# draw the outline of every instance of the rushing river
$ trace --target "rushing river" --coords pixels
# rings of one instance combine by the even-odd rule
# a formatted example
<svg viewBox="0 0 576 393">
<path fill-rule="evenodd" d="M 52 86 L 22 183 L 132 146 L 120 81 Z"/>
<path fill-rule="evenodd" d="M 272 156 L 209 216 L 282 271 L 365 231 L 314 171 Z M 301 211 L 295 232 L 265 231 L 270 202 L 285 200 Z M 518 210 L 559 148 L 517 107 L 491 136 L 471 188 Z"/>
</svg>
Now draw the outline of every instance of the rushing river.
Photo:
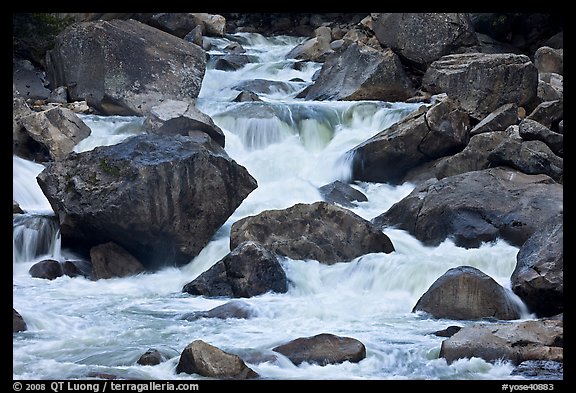
<svg viewBox="0 0 576 393">
<path fill-rule="evenodd" d="M 31 277 L 27 270 L 36 262 L 49 258 L 63 260 L 74 257 L 67 249 L 61 249 L 57 221 L 35 178 L 44 166 L 13 156 L 13 196 L 26 214 L 13 216 L 13 305 L 27 323 L 28 330 L 13 335 L 13 379 L 85 379 L 106 373 L 120 378 L 152 380 L 203 379 L 199 375 L 175 374 L 180 352 L 196 338 L 240 356 L 262 379 L 281 380 L 393 380 L 485 380 L 521 378 L 511 375 L 514 366 L 506 362 L 492 364 L 478 358 L 462 359 L 449 365 L 438 356 L 443 338 L 432 333 L 452 325 L 462 326 L 475 322 L 434 319 L 412 312 L 413 306 L 434 281 L 452 267 L 467 265 L 476 267 L 508 288 L 518 249 L 500 240 L 476 249 L 461 249 L 448 240 L 437 247 L 427 247 L 403 230 L 385 229 L 397 250 L 391 254 L 372 253 L 343 264 L 324 265 L 314 260 L 280 259 L 290 284 L 287 294 L 268 293 L 243 300 L 256 309 L 256 316 L 249 319 L 200 319 L 192 322 L 181 318 L 192 311 L 205 311 L 225 303 L 231 299 L 196 297 L 182 292 L 182 287 L 229 253 L 229 231 L 233 221 L 265 210 L 286 208 L 298 203 L 311 203 L 322 199 L 317 188 L 336 180 L 349 181 L 350 167 L 343 153 L 411 113 L 419 104 L 362 101 L 350 102 L 310 102 L 296 97 L 310 83 L 322 64 L 285 60 L 285 55 L 303 39 L 292 37 L 265 37 L 255 34 L 242 33 L 211 41 L 210 59 L 197 104 L 225 132 L 227 153 L 257 178 L 258 186 L 220 229 L 203 251 L 186 266 L 130 277 L 93 281 L 80 277 L 61 277 L 51 281 Z M 366 345 L 366 358 L 359 362 L 322 366 L 310 364 L 294 365 L 281 355 L 274 361 L 266 357 L 274 347 L 300 337 L 306 337 L 325 332 L 355 338 Z M 75 147 L 77 152 L 115 143 L 142 131 L 142 118 L 132 117 L 81 115 L 93 134 Z M 371 183 L 352 183 L 369 198 L 351 210 L 370 221 L 412 191 L 414 185 L 407 183 L 399 186 Z M 239 42 L 253 61 L 237 71 L 219 71 L 212 66 L 231 42 Z M 261 79 L 269 81 L 261 84 L 260 102 L 233 102 L 244 82 Z M 157 366 L 141 366 L 136 360 L 151 347 L 160 351 L 168 359 Z"/>
</svg>

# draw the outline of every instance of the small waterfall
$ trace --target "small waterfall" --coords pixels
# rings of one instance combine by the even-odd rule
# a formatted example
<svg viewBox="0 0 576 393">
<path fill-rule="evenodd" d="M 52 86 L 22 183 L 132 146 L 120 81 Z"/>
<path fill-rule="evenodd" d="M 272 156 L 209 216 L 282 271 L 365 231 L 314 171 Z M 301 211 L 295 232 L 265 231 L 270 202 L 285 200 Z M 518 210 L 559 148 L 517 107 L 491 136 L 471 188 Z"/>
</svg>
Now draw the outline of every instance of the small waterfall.
<svg viewBox="0 0 576 393">
<path fill-rule="evenodd" d="M 51 215 L 38 215 L 18 214 L 13 217 L 13 263 L 34 261 L 40 257 L 45 257 L 57 260 L 60 260 L 61 248 L 59 225 L 55 216 Z"/>
<path fill-rule="evenodd" d="M 87 138 L 81 141 L 75 146 L 74 151 L 79 153 L 90 150 L 98 146 L 104 146 L 116 144 L 131 136 L 143 133 L 142 126 L 144 119 L 143 117 L 129 116 L 115 116 L 83 115 L 78 115 L 91 130 L 91 135 Z"/>
<path fill-rule="evenodd" d="M 36 180 L 37 176 L 46 166 L 13 155 L 13 200 L 16 201 L 25 212 L 33 212 L 47 213 L 52 212 L 52 208 L 39 186 Z"/>
<path fill-rule="evenodd" d="M 13 262 L 18 263 L 34 261 L 42 258 L 61 259 L 61 244 L 59 224 L 50 204 L 38 184 L 36 179 L 39 173 L 46 169 L 44 165 L 30 161 L 14 155 L 13 160 L 13 200 L 17 202 L 26 214 L 14 214 L 13 219 Z M 76 145 L 74 152 L 81 152 L 90 150 L 97 146 L 112 145 L 120 142 L 128 137 L 143 132 L 142 128 L 143 118 L 130 116 L 116 116 L 78 115 L 91 129 L 91 135 Z"/>
</svg>

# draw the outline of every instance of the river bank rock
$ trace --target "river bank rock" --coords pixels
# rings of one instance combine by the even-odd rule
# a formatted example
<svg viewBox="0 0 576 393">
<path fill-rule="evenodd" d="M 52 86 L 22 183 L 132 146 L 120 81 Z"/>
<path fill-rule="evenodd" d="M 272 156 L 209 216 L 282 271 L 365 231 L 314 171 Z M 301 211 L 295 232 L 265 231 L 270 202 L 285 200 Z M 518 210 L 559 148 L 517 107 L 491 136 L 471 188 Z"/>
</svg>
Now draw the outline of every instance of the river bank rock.
<svg viewBox="0 0 576 393">
<path fill-rule="evenodd" d="M 304 362 L 324 366 L 330 364 L 338 364 L 348 361 L 353 363 L 357 363 L 366 357 L 366 349 L 364 344 L 358 340 L 350 337 L 342 337 L 327 333 L 322 333 L 314 336 L 298 338 L 281 345 L 275 347 L 271 350 L 282 354 L 290 359 L 295 365 L 299 365 Z"/>
<path fill-rule="evenodd" d="M 382 214 L 372 219 L 372 222 L 380 228 L 395 227 L 406 230 L 425 244 L 436 246 L 447 239 L 453 240 L 456 245 L 469 248 L 479 247 L 483 243 L 501 238 L 513 245 L 520 247 L 549 218 L 563 211 L 563 187 L 547 175 L 528 175 L 513 169 L 502 167 L 497 167 L 455 175 L 438 180 L 431 179 L 420 184 L 408 195 Z"/>
<path fill-rule="evenodd" d="M 274 254 L 258 243 L 251 241 L 245 241 L 238 245 L 227 255 L 191 282 L 183 286 L 183 291 L 193 295 L 239 297 L 251 297 L 271 291 L 281 293 L 287 292 L 288 286 L 285 272 Z"/>
<path fill-rule="evenodd" d="M 563 155 L 563 134 L 551 130 L 542 124 L 534 120 L 528 118 L 521 121 L 519 125 L 519 134 L 525 141 L 538 140 L 544 142 L 550 149 L 555 154 L 561 158 Z"/>
<path fill-rule="evenodd" d="M 518 120 L 518 106 L 514 103 L 509 103 L 501 106 L 489 114 L 470 130 L 470 135 L 473 136 L 484 132 L 497 131 L 502 131 L 507 129 L 511 125 L 517 124 Z"/>
<path fill-rule="evenodd" d="M 218 14 L 196 13 L 156 13 L 151 16 L 147 23 L 150 25 L 177 37 L 182 38 L 199 26 L 203 34 L 221 37 L 226 33 L 226 21 L 224 17 Z"/>
<path fill-rule="evenodd" d="M 530 320 L 517 322 L 474 324 L 470 326 L 465 326 L 452 336 L 442 342 L 439 356 L 449 363 L 462 358 L 478 357 L 490 362 L 507 360 L 516 365 L 529 360 L 546 360 L 563 362 L 563 321 L 545 319 L 543 320 Z"/>
<path fill-rule="evenodd" d="M 156 106 L 152 107 L 150 111 L 144 118 L 143 127 L 149 132 L 161 135 L 189 135 L 190 132 L 200 131 L 205 133 L 221 146 L 225 148 L 225 137 L 223 132 L 213 121 L 210 117 L 198 109 L 193 103 L 182 101 L 171 100 L 169 99 Z"/>
<path fill-rule="evenodd" d="M 388 236 L 371 223 L 352 212 L 344 208 L 323 201 L 310 204 L 300 203 L 286 209 L 264 211 L 258 215 L 246 217 L 232 224 L 230 235 L 230 249 L 236 248 L 238 244 L 250 240 L 261 243 L 264 247 L 278 254 L 294 259 L 314 259 L 326 264 L 350 261 L 355 258 L 362 255 L 379 252 L 390 253 L 395 250 Z"/>
<path fill-rule="evenodd" d="M 433 166 L 428 171 L 426 178 L 435 177 L 439 179 L 460 174 L 467 172 L 486 169 L 492 165 L 488 158 L 492 151 L 502 143 L 508 136 L 505 131 L 493 131 L 491 132 L 485 132 L 471 136 L 467 146 L 460 152 L 450 156 L 444 157 L 434 162 Z M 403 179 L 405 181 L 414 181 L 409 172 Z"/>
<path fill-rule="evenodd" d="M 20 97 L 30 102 L 37 100 L 46 100 L 50 95 L 50 90 L 46 88 L 46 75 L 44 71 L 34 66 L 29 60 L 13 58 L 13 87 L 18 93 Z"/>
<path fill-rule="evenodd" d="M 562 133 L 559 128 L 559 124 L 563 119 L 563 99 L 557 99 L 559 100 L 546 101 L 539 104 L 526 118 L 532 120 L 536 121 L 551 130 L 555 132 Z"/>
<path fill-rule="evenodd" d="M 525 106 L 531 111 L 537 104 L 538 71 L 527 55 L 504 54 L 465 53 L 446 55 L 435 61 L 427 68 L 422 81 L 422 88 L 432 94 L 445 93 L 455 101 L 475 119 L 480 120 L 503 105 L 514 102 L 517 106 Z"/>
<path fill-rule="evenodd" d="M 445 55 L 452 53 L 461 48 L 475 45 L 479 42 L 468 14 L 464 13 L 381 13 L 372 24 L 372 28 L 381 46 L 390 48 L 404 59 L 424 70 L 434 61 Z"/>
<path fill-rule="evenodd" d="M 544 142 L 537 140 L 515 140 L 511 138 L 506 138 L 489 153 L 487 158 L 491 165 L 489 166 L 505 166 L 516 169 L 524 173 L 533 175 L 542 174 L 549 176 L 557 182 L 563 184 L 563 159 L 555 154 Z"/>
<path fill-rule="evenodd" d="M 161 266 L 186 264 L 197 255 L 248 194 L 258 186 L 255 179 L 208 136 L 203 134 L 192 136 L 163 136 L 148 134 L 131 137 L 116 145 L 98 147 L 90 151 L 70 155 L 66 159 L 50 164 L 36 179 L 59 219 L 63 246 L 78 250 L 85 255 L 92 246 L 113 241 L 134 256 L 148 269 L 155 269 Z"/>
<path fill-rule="evenodd" d="M 362 44 L 352 43 L 345 49 L 327 57 L 318 76 L 313 85 L 300 94 L 308 100 L 366 100 L 403 101 L 414 95 L 415 90 L 410 80 L 405 73 L 402 65 L 396 54 L 390 50 L 377 50 Z"/>
<path fill-rule="evenodd" d="M 84 100 L 101 114 L 108 115 L 132 115 L 141 116 L 166 99 L 189 100 L 197 97 L 204 77 L 206 62 L 205 52 L 199 46 L 135 20 L 115 20 L 108 21 L 81 22 L 69 26 L 57 36 L 54 48 L 47 53 L 46 62 L 51 89 L 66 85 L 71 101 L 80 101 Z"/>
<path fill-rule="evenodd" d="M 68 109 L 56 107 L 51 109 L 32 113 L 19 119 L 19 122 L 22 127 L 20 132 L 25 132 L 28 137 L 32 139 L 46 151 L 49 160 L 58 160 L 67 156 L 79 142 L 90 136 L 91 130 L 75 113 Z"/>
<path fill-rule="evenodd" d="M 256 372 L 249 368 L 239 356 L 232 354 L 226 352 L 201 340 L 195 340 L 186 347 L 182 352 L 176 369 L 176 373 L 198 374 L 207 377 L 226 379 L 236 379 L 240 380 L 256 378 L 259 376 Z"/>
<path fill-rule="evenodd" d="M 532 234 L 530 238 L 521 246 L 517 255 L 517 264 L 511 276 L 511 283 L 512 289 L 524 302 L 530 310 L 540 317 L 548 317 L 564 312 L 563 277 L 563 212 L 552 217 Z"/>
<path fill-rule="evenodd" d="M 286 56 L 286 58 L 317 62 L 324 62 L 329 54 L 333 53 L 333 51 L 330 45 L 332 38 L 331 29 L 325 26 L 321 26 L 314 31 L 314 37 L 311 38 L 295 46 Z"/>
<path fill-rule="evenodd" d="M 412 312 L 425 312 L 436 318 L 443 318 L 463 320 L 470 320 L 486 318 L 494 318 L 504 320 L 512 320 L 521 318 L 522 311 L 517 303 L 512 298 L 512 294 L 490 277 L 478 269 L 470 266 L 461 266 L 450 269 L 435 281 L 421 297 L 413 308 Z"/>
<path fill-rule="evenodd" d="M 540 74 L 541 73 L 555 73 L 563 76 L 563 48 L 557 49 L 552 48 L 547 46 L 542 46 L 535 51 L 534 58 L 534 63 Z"/>
</svg>

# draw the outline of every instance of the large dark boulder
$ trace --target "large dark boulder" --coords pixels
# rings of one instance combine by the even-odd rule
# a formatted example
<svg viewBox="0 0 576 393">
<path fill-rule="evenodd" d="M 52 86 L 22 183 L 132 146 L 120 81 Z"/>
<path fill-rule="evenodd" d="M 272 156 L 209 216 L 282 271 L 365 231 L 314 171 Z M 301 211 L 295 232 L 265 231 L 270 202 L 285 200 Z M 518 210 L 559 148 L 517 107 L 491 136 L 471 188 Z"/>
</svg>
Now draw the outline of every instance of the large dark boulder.
<svg viewBox="0 0 576 393">
<path fill-rule="evenodd" d="M 463 13 L 382 13 L 373 23 L 372 28 L 381 46 L 390 48 L 401 57 L 422 69 L 426 69 L 429 64 L 443 56 L 452 53 L 462 48 L 479 44 L 468 14 Z"/>
<path fill-rule="evenodd" d="M 90 151 L 70 155 L 66 159 L 50 164 L 38 177 L 38 182 L 59 219 L 63 246 L 78 250 L 84 254 L 93 246 L 113 241 L 134 256 L 149 270 L 165 265 L 185 264 L 198 254 L 249 193 L 257 187 L 255 179 L 206 134 L 201 133 L 194 136 L 162 136 L 150 134 L 131 137 L 116 145 L 98 147 Z"/>
<path fill-rule="evenodd" d="M 45 87 L 45 72 L 35 67 L 30 61 L 22 59 L 17 59 L 13 58 L 13 87 L 21 98 L 32 101 L 37 100 L 46 100 L 50 95 L 50 90 Z"/>
<path fill-rule="evenodd" d="M 464 247 L 478 247 L 483 243 L 501 238 L 513 245 L 519 247 L 552 216 L 557 214 L 563 210 L 563 187 L 546 175 L 530 175 L 505 167 L 498 167 L 464 173 L 439 180 L 429 180 L 416 187 L 410 194 L 371 221 L 382 228 L 393 227 L 406 230 L 426 245 L 436 246 L 448 239 L 453 240 L 456 245 Z"/>
<path fill-rule="evenodd" d="M 517 255 L 517 264 L 511 276 L 512 289 L 524 302 L 530 310 L 540 317 L 549 317 L 563 312 L 565 301 L 563 291 L 563 212 L 552 217 L 533 234 L 521 247 Z"/>
<path fill-rule="evenodd" d="M 196 98 L 200 90 L 206 67 L 206 54 L 199 46 L 135 20 L 116 20 L 77 23 L 70 26 L 57 36 L 54 48 L 48 52 L 46 60 L 51 87 L 67 86 L 71 101 L 85 101 L 102 114 L 115 115 L 143 115 L 151 108 L 166 99 L 189 100 Z"/>
<path fill-rule="evenodd" d="M 364 344 L 358 340 L 350 337 L 343 337 L 332 334 L 323 333 L 310 337 L 306 337 L 298 338 L 286 343 L 273 348 L 273 351 L 280 353 L 289 358 L 295 365 L 299 365 L 304 362 L 309 363 L 318 364 L 322 366 L 341 363 L 348 361 L 353 363 L 357 363 L 366 357 L 366 349 Z"/>
<path fill-rule="evenodd" d="M 504 320 L 520 319 L 522 310 L 518 304 L 513 298 L 513 294 L 499 284 L 493 279 L 478 269 L 470 266 L 461 266 L 450 269 L 435 281 L 430 287 L 420 298 L 412 311 L 419 311 L 427 313 L 436 318 L 443 318 L 463 320 L 469 320 L 485 318 L 494 318 Z"/>
<path fill-rule="evenodd" d="M 231 252 L 194 280 L 183 287 L 183 291 L 194 295 L 240 297 L 251 297 L 272 291 L 273 292 L 283 293 L 288 290 L 288 286 L 285 272 L 274 254 L 259 244 L 251 241 L 246 241 L 237 246 Z"/>
<path fill-rule="evenodd" d="M 563 26 L 565 15 L 561 12 L 554 12 L 550 13 L 540 12 L 531 12 L 533 13 L 522 12 L 514 13 L 506 12 L 500 13 L 471 13 L 470 18 L 477 33 L 483 33 L 503 43 L 512 45 L 526 54 L 533 54 L 540 46 L 547 45 L 556 48 L 563 48 Z"/>
<path fill-rule="evenodd" d="M 350 150 L 345 154 L 352 157 L 352 176 L 354 180 L 400 184 L 408 171 L 422 164 L 444 156 L 452 155 L 462 150 L 468 142 L 470 125 L 468 115 L 463 111 L 451 99 L 446 99 L 427 108 L 423 106 L 403 119 Z"/>
<path fill-rule="evenodd" d="M 563 119 L 563 99 L 559 99 L 557 100 L 541 102 L 527 117 L 527 119 L 533 120 L 543 125 L 553 131 L 562 133 L 559 129 L 559 124 Z"/>
<path fill-rule="evenodd" d="M 524 119 L 519 125 L 519 134 L 526 141 L 537 140 L 544 142 L 550 149 L 555 154 L 561 157 L 563 156 L 563 134 L 555 132 L 551 130 L 542 124 L 532 119 Z"/>
<path fill-rule="evenodd" d="M 510 103 L 527 107 L 531 110 L 536 103 L 538 80 L 538 72 L 528 56 L 511 54 L 466 53 L 447 55 L 433 62 L 424 74 L 422 84 L 423 89 L 433 94 L 444 93 L 454 100 L 475 119 L 481 120 L 503 105 Z"/>
<path fill-rule="evenodd" d="M 31 266 L 29 273 L 32 277 L 53 280 L 64 275 L 62 265 L 59 261 L 49 259 L 38 262 Z"/>
<path fill-rule="evenodd" d="M 312 86 L 306 92 L 305 99 L 310 100 L 370 100 L 393 101 L 403 101 L 414 95 L 415 90 L 410 80 L 404 71 L 403 67 L 397 55 L 390 50 L 377 50 L 362 44 L 351 44 L 342 52 L 338 52 L 329 56 L 324 63 L 319 75 Z"/>
<path fill-rule="evenodd" d="M 346 262 L 365 254 L 379 252 L 390 253 L 395 251 L 391 241 L 382 231 L 372 224 L 349 210 L 322 201 L 311 204 L 298 204 L 286 209 L 264 211 L 257 215 L 244 218 L 236 222 L 232 226 L 230 236 L 230 244 L 232 249 L 242 242 L 249 240 L 258 242 L 275 253 L 299 260 L 313 259 L 326 264 L 331 264 L 339 262 Z"/>
<path fill-rule="evenodd" d="M 484 132 L 474 135 L 470 138 L 469 142 L 465 149 L 458 153 L 444 158 L 434 166 L 434 175 L 439 179 L 471 171 L 486 169 L 490 167 L 490 162 L 488 158 L 491 152 L 503 142 L 508 137 L 504 131 L 495 131 L 491 132 Z"/>
</svg>

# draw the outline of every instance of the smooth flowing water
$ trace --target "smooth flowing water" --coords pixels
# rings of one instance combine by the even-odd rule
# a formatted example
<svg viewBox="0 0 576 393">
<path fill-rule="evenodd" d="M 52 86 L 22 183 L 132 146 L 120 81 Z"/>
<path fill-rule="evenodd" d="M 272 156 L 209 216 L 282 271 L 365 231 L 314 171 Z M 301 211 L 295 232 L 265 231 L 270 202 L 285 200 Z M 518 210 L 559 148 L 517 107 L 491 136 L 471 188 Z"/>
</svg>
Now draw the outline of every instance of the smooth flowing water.
<svg viewBox="0 0 576 393">
<path fill-rule="evenodd" d="M 350 262 L 324 265 L 314 260 L 280 259 L 290 283 L 287 294 L 268 293 L 243 300 L 257 312 L 251 319 L 210 319 L 186 320 L 181 317 L 193 311 L 206 311 L 231 300 L 182 294 L 182 287 L 229 253 L 229 227 L 239 219 L 265 210 L 286 208 L 298 203 L 311 203 L 322 199 L 317 188 L 335 180 L 349 181 L 351 166 L 343 153 L 411 113 L 419 104 L 362 101 L 352 102 L 310 102 L 296 97 L 308 85 L 322 64 L 297 62 L 284 57 L 302 39 L 293 37 L 272 37 L 243 33 L 212 40 L 209 65 L 197 103 L 225 132 L 227 153 L 258 180 L 258 188 L 249 195 L 200 254 L 185 266 L 131 277 L 92 281 L 82 277 L 61 277 L 51 281 L 31 277 L 27 270 L 36 262 L 49 258 L 62 260 L 75 257 L 60 247 L 57 221 L 35 178 L 44 166 L 14 156 L 13 195 L 26 214 L 14 216 L 13 245 L 13 306 L 25 320 L 29 329 L 13 336 L 13 379 L 84 379 L 108 373 L 120 378 L 154 380 L 203 379 L 200 375 L 175 374 L 180 352 L 197 338 L 239 356 L 265 380 L 321 380 L 342 379 L 365 380 L 418 380 L 511 379 L 512 364 L 504 362 L 492 364 L 477 358 L 459 360 L 449 365 L 439 355 L 442 338 L 432 333 L 452 325 L 462 326 L 475 322 L 433 319 L 411 310 L 430 285 L 450 268 L 465 265 L 476 267 L 508 288 L 518 249 L 499 240 L 476 249 L 462 249 L 447 241 L 437 247 L 427 247 L 402 230 L 385 229 L 397 250 L 391 254 L 376 253 L 365 255 Z M 322 366 L 305 363 L 297 367 L 282 355 L 271 359 L 272 348 L 299 337 L 305 337 L 325 333 L 356 338 L 366 345 L 366 358 L 359 362 Z M 86 115 L 81 118 L 92 128 L 92 135 L 75 147 L 77 152 L 115 143 L 142 131 L 142 118 Z M 399 186 L 371 183 L 352 184 L 369 198 L 351 210 L 368 220 L 380 214 L 409 193 L 415 186 L 407 183 Z M 212 68 L 224 48 L 235 40 L 243 45 L 253 62 L 236 71 L 222 71 Z M 233 102 L 246 82 L 258 80 L 260 102 Z M 157 349 L 168 359 L 157 366 L 140 366 L 136 360 L 151 347 Z"/>
</svg>

